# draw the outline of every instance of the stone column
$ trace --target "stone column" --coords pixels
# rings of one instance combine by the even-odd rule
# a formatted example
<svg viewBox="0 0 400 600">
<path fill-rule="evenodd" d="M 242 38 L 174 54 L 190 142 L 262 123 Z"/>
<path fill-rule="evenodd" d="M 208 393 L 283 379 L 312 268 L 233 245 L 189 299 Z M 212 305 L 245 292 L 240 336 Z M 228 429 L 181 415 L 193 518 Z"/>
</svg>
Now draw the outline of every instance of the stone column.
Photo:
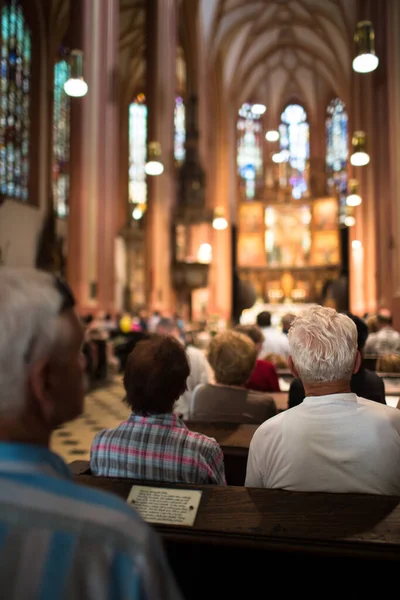
<svg viewBox="0 0 400 600">
<path fill-rule="evenodd" d="M 390 123 L 390 143 L 389 161 L 391 200 L 388 212 L 388 217 L 392 224 L 392 233 L 388 241 L 392 255 L 392 271 L 386 275 L 392 279 L 392 289 L 393 293 L 392 306 L 395 328 L 400 329 L 400 208 L 400 118 L 398 113 L 400 104 L 400 41 L 398 33 L 400 25 L 400 6 L 396 0 L 390 0 L 388 7 L 388 25 L 387 29 L 388 47 L 388 95 L 389 99 L 388 106 L 388 112 Z M 384 265 L 379 265 L 379 269 L 384 269 Z"/>
<path fill-rule="evenodd" d="M 219 88 L 223 78 L 218 79 L 218 69 L 214 78 L 214 95 L 212 109 L 214 117 L 212 125 L 213 135 L 213 154 L 210 159 L 213 163 L 213 174 L 210 191 L 213 208 L 221 207 L 228 222 L 228 228 L 222 231 L 212 229 L 212 248 L 213 254 L 209 282 L 210 292 L 209 313 L 216 315 L 229 322 L 232 312 L 232 252 L 236 252 L 237 248 L 232 248 L 232 224 L 236 222 L 237 188 L 236 163 L 236 113 L 232 102 L 227 100 Z M 206 172 L 210 174 L 210 167 Z"/>
<path fill-rule="evenodd" d="M 157 309 L 169 314 L 173 309 L 175 300 L 171 282 L 171 219 L 176 193 L 176 171 L 174 161 L 174 115 L 176 88 L 177 9 L 177 0 L 147 0 L 147 87 L 146 95 L 148 110 L 148 142 L 159 142 L 161 146 L 164 171 L 162 175 L 148 178 L 148 207 L 146 215 L 146 244 L 147 302 L 150 310 Z"/>
<path fill-rule="evenodd" d="M 85 55 L 84 75 L 89 87 L 88 95 L 81 99 L 72 99 L 71 136 L 71 190 L 69 226 L 68 275 L 76 295 L 79 308 L 84 311 L 113 310 L 115 293 L 114 271 L 115 215 L 115 195 L 118 189 L 117 166 L 117 134 L 118 128 L 116 94 L 116 79 L 118 52 L 118 27 L 119 5 L 118 0 L 82 0 L 83 32 L 83 48 Z"/>
</svg>

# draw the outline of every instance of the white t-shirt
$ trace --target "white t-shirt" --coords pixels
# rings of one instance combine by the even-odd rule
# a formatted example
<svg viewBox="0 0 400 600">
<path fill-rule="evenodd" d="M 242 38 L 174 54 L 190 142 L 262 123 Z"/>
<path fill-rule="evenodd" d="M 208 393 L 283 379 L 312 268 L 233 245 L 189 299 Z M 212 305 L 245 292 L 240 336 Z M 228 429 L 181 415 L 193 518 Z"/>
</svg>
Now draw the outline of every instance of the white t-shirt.
<svg viewBox="0 0 400 600">
<path fill-rule="evenodd" d="M 281 355 L 287 359 L 290 353 L 288 338 L 287 336 L 278 330 L 273 327 L 267 327 L 261 329 L 264 336 L 264 340 L 261 351 L 260 350 L 259 358 L 263 358 L 269 353 Z"/>
<path fill-rule="evenodd" d="M 251 487 L 279 488 L 296 491 L 310 491 L 348 493 L 365 493 L 389 495 L 400 495 L 400 410 L 358 397 L 353 393 L 308 397 L 298 406 L 279 414 L 262 424 L 256 432 L 250 445 L 245 486 Z"/>
<path fill-rule="evenodd" d="M 187 390 L 178 400 L 174 408 L 174 414 L 181 414 L 185 420 L 189 418 L 189 407 L 193 391 L 197 385 L 208 383 L 212 377 L 212 371 L 205 355 L 201 350 L 193 346 L 188 346 L 186 349 L 190 367 L 190 374 L 187 380 Z"/>
</svg>

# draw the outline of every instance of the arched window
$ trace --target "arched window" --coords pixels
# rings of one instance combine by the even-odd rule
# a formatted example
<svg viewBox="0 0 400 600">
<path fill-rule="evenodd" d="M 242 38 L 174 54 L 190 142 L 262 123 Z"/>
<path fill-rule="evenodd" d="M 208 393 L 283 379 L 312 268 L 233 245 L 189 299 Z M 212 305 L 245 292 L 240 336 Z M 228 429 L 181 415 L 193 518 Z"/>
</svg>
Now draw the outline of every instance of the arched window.
<svg viewBox="0 0 400 600">
<path fill-rule="evenodd" d="M 129 105 L 129 200 L 132 204 L 139 205 L 143 211 L 147 201 L 147 184 L 146 180 L 145 167 L 147 155 L 147 108 L 144 94 L 138 94 L 134 102 Z"/>
<path fill-rule="evenodd" d="M 279 127 L 280 137 L 280 144 L 282 161 L 289 165 L 288 182 L 292 188 L 292 195 L 294 199 L 299 199 L 308 193 L 308 170 L 309 148 L 309 125 L 307 121 L 307 114 L 302 106 L 295 104 L 291 104 L 286 107 L 281 116 L 281 123 Z"/>
<path fill-rule="evenodd" d="M 328 183 L 329 187 L 336 189 L 339 194 L 341 205 L 345 205 L 345 201 L 347 190 L 347 166 L 349 150 L 348 145 L 348 116 L 343 102 L 339 99 L 335 99 L 327 106 L 326 125 L 326 166 L 328 173 Z"/>
<path fill-rule="evenodd" d="M 177 95 L 175 104 L 174 121 L 174 155 L 175 159 L 178 164 L 182 164 L 185 158 L 185 145 L 186 135 L 185 112 L 185 105 L 182 97 Z"/>
<path fill-rule="evenodd" d="M 58 217 L 66 217 L 68 214 L 68 206 L 70 183 L 69 161 L 70 159 L 70 97 L 64 92 L 64 83 L 68 80 L 70 68 L 66 60 L 61 60 L 55 64 L 54 73 L 54 92 L 53 115 L 53 161 L 52 172 L 53 176 L 52 180 L 54 208 Z"/>
<path fill-rule="evenodd" d="M 262 182 L 263 168 L 263 152 L 262 123 L 260 115 L 252 113 L 252 104 L 244 103 L 239 110 L 237 124 L 237 166 L 241 189 L 244 197 L 249 200 L 254 199 L 258 185 Z"/>
<path fill-rule="evenodd" d="M 0 190 L 2 194 L 22 200 L 27 202 L 29 195 L 29 159 L 30 137 L 30 90 L 31 68 L 31 32 L 26 23 L 21 3 L 16 0 L 9 0 L 4 2 L 1 12 L 1 73 L 0 96 Z"/>
</svg>

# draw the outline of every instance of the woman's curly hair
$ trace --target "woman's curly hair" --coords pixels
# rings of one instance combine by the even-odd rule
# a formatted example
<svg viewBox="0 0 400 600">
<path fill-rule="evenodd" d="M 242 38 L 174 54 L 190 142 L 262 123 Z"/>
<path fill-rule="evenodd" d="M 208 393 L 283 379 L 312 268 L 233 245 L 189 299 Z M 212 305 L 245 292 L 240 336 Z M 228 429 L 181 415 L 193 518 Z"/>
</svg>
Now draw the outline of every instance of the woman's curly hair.
<svg viewBox="0 0 400 600">
<path fill-rule="evenodd" d="M 227 331 L 217 334 L 211 341 L 208 352 L 208 359 L 210 364 L 214 371 L 216 383 L 228 385 L 232 385 L 243 386 L 249 380 L 256 363 L 257 357 L 257 350 L 255 345 L 247 335 L 233 331 Z"/>
</svg>

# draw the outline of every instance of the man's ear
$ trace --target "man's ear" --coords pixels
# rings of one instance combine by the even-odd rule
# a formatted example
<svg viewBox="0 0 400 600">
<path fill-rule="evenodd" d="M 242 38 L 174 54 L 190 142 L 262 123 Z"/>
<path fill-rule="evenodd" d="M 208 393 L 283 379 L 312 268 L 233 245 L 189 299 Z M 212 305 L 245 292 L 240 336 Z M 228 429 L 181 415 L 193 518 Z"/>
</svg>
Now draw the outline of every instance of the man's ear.
<svg viewBox="0 0 400 600">
<path fill-rule="evenodd" d="M 289 368 L 291 372 L 294 376 L 294 377 L 299 378 L 299 376 L 293 361 L 291 356 L 289 356 L 288 362 Z"/>
<path fill-rule="evenodd" d="M 361 354 L 358 350 L 357 353 L 356 358 L 353 369 L 353 374 L 356 374 L 359 370 L 361 366 L 362 360 Z"/>
<path fill-rule="evenodd" d="M 50 376 L 49 372 L 50 366 L 47 360 L 43 359 L 32 365 L 30 372 L 28 382 L 34 402 L 37 408 L 46 422 L 51 421 L 54 411 L 52 397 L 50 391 L 50 386 L 49 382 Z"/>
</svg>

